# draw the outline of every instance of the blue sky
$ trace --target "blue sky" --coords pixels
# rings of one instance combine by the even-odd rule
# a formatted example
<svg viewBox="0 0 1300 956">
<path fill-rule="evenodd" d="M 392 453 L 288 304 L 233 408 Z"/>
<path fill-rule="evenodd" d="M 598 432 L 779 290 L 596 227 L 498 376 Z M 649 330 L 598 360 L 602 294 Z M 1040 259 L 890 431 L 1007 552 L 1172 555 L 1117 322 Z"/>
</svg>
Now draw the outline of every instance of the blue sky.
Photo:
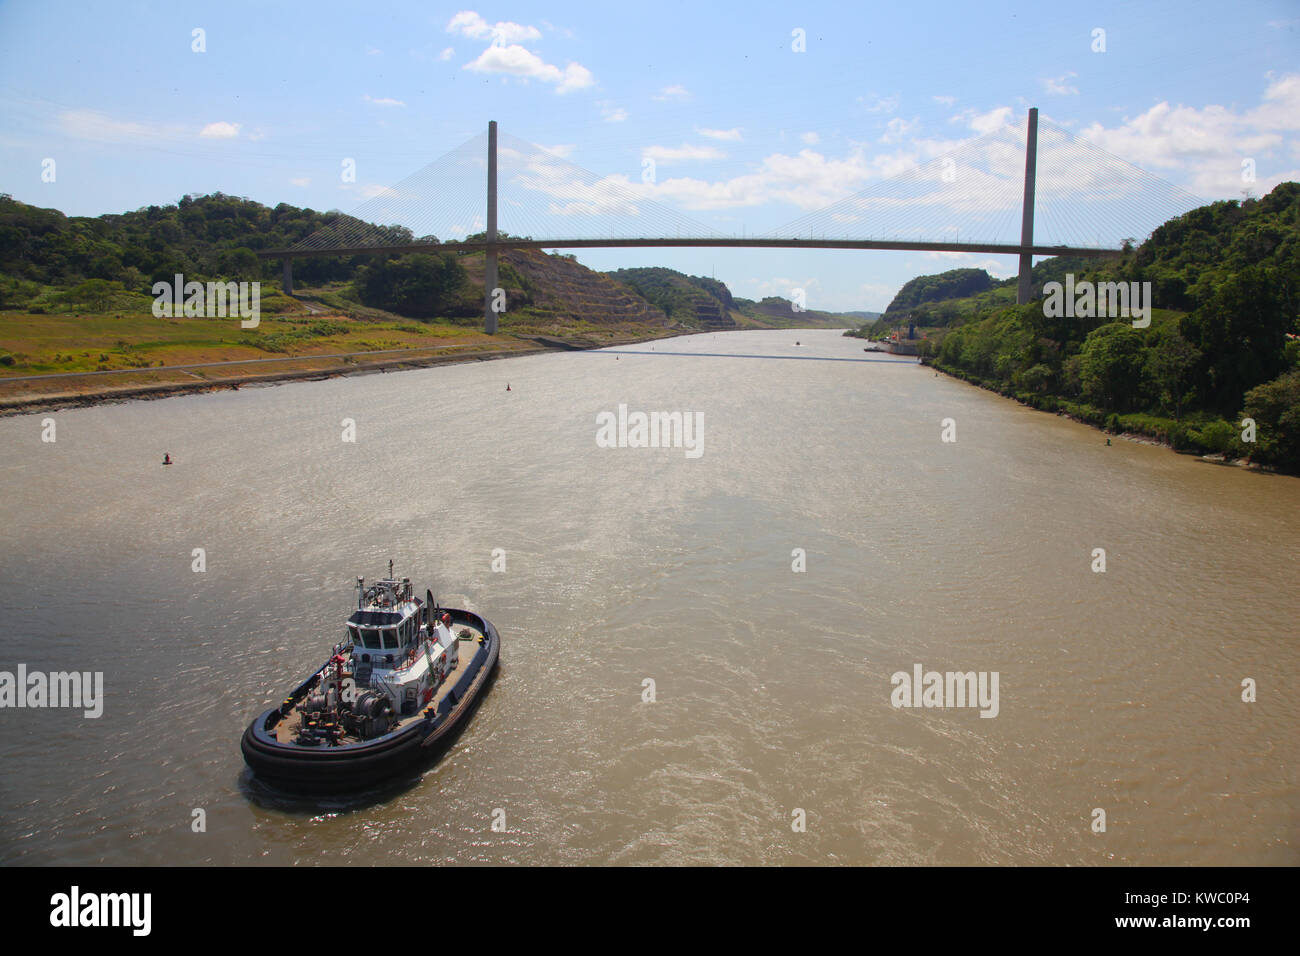
<svg viewBox="0 0 1300 956">
<path fill-rule="evenodd" d="M 668 205 L 724 234 L 765 232 L 945 152 L 1038 106 L 1046 119 L 1202 197 L 1236 198 L 1300 176 L 1300 6 L 1292 2 L 850 4 L 548 3 L 72 3 L 49 0 L 0 4 L 0 190 L 30 203 L 85 216 L 174 202 L 183 194 L 219 191 L 264 202 L 349 210 L 498 121 L 503 132 L 549 148 L 612 185 Z M 969 265 L 1010 276 L 1011 257 L 868 252 L 707 250 L 583 251 L 578 258 L 597 269 L 660 264 L 725 280 L 737 295 L 759 297 L 804 288 L 809 308 L 882 309 L 900 285 L 914 275 Z M 46 158 L 56 160 L 54 182 L 41 180 Z M 340 175 L 347 159 L 355 161 L 355 182 Z M 1254 161 L 1254 182 L 1242 179 L 1245 160 Z M 643 181 L 647 158 L 654 161 L 654 183 Z M 1105 52 L 1095 51 L 1097 28 L 1105 30 Z M 806 50 L 794 51 L 796 30 L 804 31 Z M 205 51 L 195 52 L 194 30 L 201 29 Z"/>
</svg>

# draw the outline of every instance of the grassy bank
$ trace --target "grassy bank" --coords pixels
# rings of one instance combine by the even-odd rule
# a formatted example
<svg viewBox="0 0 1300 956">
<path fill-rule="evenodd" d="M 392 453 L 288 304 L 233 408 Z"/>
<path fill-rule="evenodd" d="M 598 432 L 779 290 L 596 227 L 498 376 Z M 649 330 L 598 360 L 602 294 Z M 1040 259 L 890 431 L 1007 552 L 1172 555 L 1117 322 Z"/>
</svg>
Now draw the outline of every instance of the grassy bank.
<svg viewBox="0 0 1300 956">
<path fill-rule="evenodd" d="M 335 288 L 304 289 L 300 300 L 285 297 L 277 314 L 263 314 L 256 329 L 243 329 L 238 318 L 159 318 L 152 315 L 151 300 L 115 302 L 113 311 L 0 312 L 0 413 L 14 413 L 135 398 L 149 398 L 256 383 L 277 382 L 536 353 L 562 346 L 585 348 L 634 343 L 680 334 L 682 330 L 628 326 L 599 327 L 575 321 L 559 323 L 539 310 L 518 310 L 494 337 L 462 320 L 416 321 L 348 302 Z"/>
</svg>

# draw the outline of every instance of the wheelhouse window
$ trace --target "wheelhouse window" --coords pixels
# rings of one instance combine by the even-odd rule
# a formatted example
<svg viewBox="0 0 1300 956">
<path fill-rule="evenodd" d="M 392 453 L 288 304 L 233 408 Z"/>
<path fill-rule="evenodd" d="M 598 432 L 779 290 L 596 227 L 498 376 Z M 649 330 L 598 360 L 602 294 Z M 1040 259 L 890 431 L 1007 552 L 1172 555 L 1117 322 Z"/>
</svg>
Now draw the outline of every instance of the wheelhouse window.
<svg viewBox="0 0 1300 956">
<path fill-rule="evenodd" d="M 383 628 L 381 632 L 383 636 L 383 649 L 395 649 L 399 647 L 397 636 L 396 628 Z"/>
<path fill-rule="evenodd" d="M 362 628 L 363 642 L 363 646 L 368 649 L 380 649 L 382 645 L 380 640 L 379 631 L 373 628 Z"/>
</svg>

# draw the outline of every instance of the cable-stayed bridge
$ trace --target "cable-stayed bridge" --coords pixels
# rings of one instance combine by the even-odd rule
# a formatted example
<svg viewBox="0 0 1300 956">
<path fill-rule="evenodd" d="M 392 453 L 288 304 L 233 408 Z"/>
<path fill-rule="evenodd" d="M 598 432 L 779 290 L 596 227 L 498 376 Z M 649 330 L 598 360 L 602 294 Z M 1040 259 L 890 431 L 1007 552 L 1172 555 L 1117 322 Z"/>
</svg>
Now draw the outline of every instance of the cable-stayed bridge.
<svg viewBox="0 0 1300 956">
<path fill-rule="evenodd" d="M 660 189 L 654 181 L 637 183 L 616 175 L 599 176 L 531 143 L 497 131 L 497 124 L 312 234 L 291 248 L 258 252 L 259 257 L 283 259 L 285 292 L 292 293 L 292 259 L 307 257 L 440 251 L 486 252 L 485 329 L 495 334 L 498 317 L 491 307 L 501 249 L 700 247 L 863 249 L 1008 254 L 1019 257 L 1018 302 L 1031 296 L 1030 269 L 1034 256 L 1116 257 L 1126 241 L 1139 242 L 1164 222 L 1202 204 L 1198 197 L 1105 151 L 1049 121 L 1040 124 L 1036 107 L 1020 127 L 1006 126 L 968 141 L 945 154 L 758 236 L 724 235 L 655 198 Z"/>
</svg>

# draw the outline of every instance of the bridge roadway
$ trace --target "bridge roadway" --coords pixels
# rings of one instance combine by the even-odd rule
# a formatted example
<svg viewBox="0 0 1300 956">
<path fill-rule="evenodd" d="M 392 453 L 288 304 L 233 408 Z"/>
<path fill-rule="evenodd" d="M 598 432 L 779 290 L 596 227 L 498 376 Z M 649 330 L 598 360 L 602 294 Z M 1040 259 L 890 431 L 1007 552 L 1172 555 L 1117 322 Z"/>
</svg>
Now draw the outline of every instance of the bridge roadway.
<svg viewBox="0 0 1300 956">
<path fill-rule="evenodd" d="M 467 252 L 510 249 L 702 247 L 875 250 L 957 252 L 992 254 L 1048 256 L 1073 256 L 1094 258 L 1119 257 L 1121 250 L 1096 247 L 1080 247 L 1002 243 L 931 242 L 903 240 L 856 240 L 777 238 L 692 238 L 535 240 L 512 238 L 492 241 L 452 242 L 335 247 L 323 249 L 286 249 L 257 251 L 257 257 L 265 259 L 285 259 L 354 255 L 442 251 Z"/>
</svg>

